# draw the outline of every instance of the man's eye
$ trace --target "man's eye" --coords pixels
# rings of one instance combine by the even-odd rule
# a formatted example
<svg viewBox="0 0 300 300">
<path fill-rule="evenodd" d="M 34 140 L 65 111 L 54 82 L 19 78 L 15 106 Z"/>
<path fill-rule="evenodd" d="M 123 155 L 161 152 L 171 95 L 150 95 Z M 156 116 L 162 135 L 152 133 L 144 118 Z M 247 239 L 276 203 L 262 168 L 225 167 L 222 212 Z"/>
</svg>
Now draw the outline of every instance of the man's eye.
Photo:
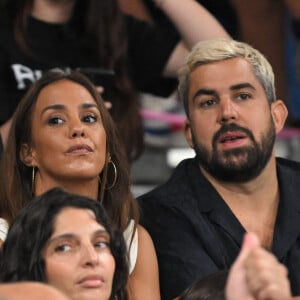
<svg viewBox="0 0 300 300">
<path fill-rule="evenodd" d="M 63 244 L 65 245 L 60 245 L 56 247 L 55 248 L 55 252 L 66 252 L 71 250 L 71 246 L 69 245 L 67 245 Z"/>
<path fill-rule="evenodd" d="M 251 95 L 246 93 L 242 93 L 238 95 L 238 98 L 241 100 L 246 100 L 251 98 Z"/>
<path fill-rule="evenodd" d="M 97 120 L 97 116 L 91 115 L 88 115 L 84 116 L 82 120 L 83 120 L 83 122 L 91 123 L 95 123 Z"/>
<path fill-rule="evenodd" d="M 206 107 L 212 106 L 212 105 L 216 104 L 216 100 L 212 99 L 207 99 L 209 100 L 201 101 L 200 106 L 205 108 Z"/>
<path fill-rule="evenodd" d="M 64 121 L 62 118 L 58 117 L 53 117 L 48 120 L 48 124 L 53 125 L 61 124 L 65 122 Z"/>
</svg>

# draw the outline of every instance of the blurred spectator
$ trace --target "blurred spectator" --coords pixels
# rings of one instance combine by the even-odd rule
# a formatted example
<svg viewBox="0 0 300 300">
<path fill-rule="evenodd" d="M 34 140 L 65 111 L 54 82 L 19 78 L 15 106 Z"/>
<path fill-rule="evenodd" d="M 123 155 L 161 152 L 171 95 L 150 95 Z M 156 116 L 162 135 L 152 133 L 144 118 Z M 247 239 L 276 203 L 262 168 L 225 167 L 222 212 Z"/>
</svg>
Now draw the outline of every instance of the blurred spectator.
<svg viewBox="0 0 300 300">
<path fill-rule="evenodd" d="M 10 119 L 18 103 L 31 83 L 37 80 L 45 70 L 56 67 L 68 67 L 72 68 L 85 67 L 94 67 L 108 69 L 113 69 L 116 75 L 116 80 L 112 95 L 108 100 L 112 102 L 111 113 L 121 131 L 127 150 L 128 157 L 132 160 L 138 157 L 142 150 L 143 138 L 143 130 L 139 110 L 138 100 L 135 91 L 157 92 L 168 95 L 175 87 L 173 82 L 162 91 L 157 85 L 161 77 L 176 78 L 177 70 L 191 47 L 200 40 L 220 36 L 229 36 L 215 18 L 193 0 L 178 1 L 158 0 L 154 1 L 167 17 L 171 19 L 179 34 L 153 27 L 132 17 L 122 15 L 117 0 L 72 0 L 68 1 L 30 0 L 11 0 L 5 2 L 0 12 L 0 86 L 1 99 L 0 130 L 4 146 L 10 125 Z"/>
<path fill-rule="evenodd" d="M 292 15 L 294 17 L 297 19 L 300 19 L 300 1 L 298 0 L 284 0 L 285 3 Z"/>
<path fill-rule="evenodd" d="M 299 84 L 296 72 L 296 50 L 293 31 L 291 23 L 290 13 L 297 13 L 296 7 L 300 5 L 296 1 L 280 0 L 267 0 L 263 1 L 257 0 L 252 1 L 240 0 L 230 0 L 237 13 L 240 30 L 240 39 L 250 44 L 262 52 L 269 60 L 274 70 L 277 89 L 277 97 L 284 100 L 287 104 L 289 108 L 289 117 L 287 125 L 293 125 L 300 120 L 300 104 L 299 99 L 300 93 Z"/>
<path fill-rule="evenodd" d="M 246 42 L 250 44 L 259 50 L 268 58 L 274 70 L 277 89 L 277 96 L 285 101 L 289 107 L 290 114 L 289 119 L 287 124 L 300 125 L 300 89 L 296 69 L 296 47 L 294 39 L 295 37 L 290 15 L 295 18 L 294 25 L 296 31 L 300 37 L 300 25 L 296 22 L 300 15 L 300 0 L 255 0 L 251 1 L 245 0 L 196 0 L 200 3 L 215 16 L 233 38 Z M 171 31 L 176 30 L 168 19 L 157 9 L 152 0 L 140 0 L 145 4 L 153 20 L 168 27 Z"/>
</svg>

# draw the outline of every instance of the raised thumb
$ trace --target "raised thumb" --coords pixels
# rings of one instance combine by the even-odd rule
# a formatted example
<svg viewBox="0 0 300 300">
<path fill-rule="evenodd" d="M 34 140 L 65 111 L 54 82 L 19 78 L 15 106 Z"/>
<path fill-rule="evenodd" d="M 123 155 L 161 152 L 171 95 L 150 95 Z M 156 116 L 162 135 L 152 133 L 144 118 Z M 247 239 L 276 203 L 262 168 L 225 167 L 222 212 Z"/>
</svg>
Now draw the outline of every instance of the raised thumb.
<svg viewBox="0 0 300 300">
<path fill-rule="evenodd" d="M 242 246 L 239 254 L 235 262 L 235 265 L 243 262 L 247 257 L 252 250 L 258 247 L 260 247 L 260 243 L 258 238 L 256 235 L 256 234 L 249 232 L 244 235 Z"/>
</svg>

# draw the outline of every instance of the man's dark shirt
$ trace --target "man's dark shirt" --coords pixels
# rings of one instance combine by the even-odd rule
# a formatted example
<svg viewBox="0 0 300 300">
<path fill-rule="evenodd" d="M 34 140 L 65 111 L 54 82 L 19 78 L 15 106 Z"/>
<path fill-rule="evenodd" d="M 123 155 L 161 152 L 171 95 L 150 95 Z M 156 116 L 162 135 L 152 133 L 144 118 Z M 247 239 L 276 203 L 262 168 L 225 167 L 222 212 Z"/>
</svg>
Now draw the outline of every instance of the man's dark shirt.
<svg viewBox="0 0 300 300">
<path fill-rule="evenodd" d="M 162 299 L 167 300 L 172 299 L 177 296 L 187 287 L 197 279 L 220 270 L 229 269 L 239 252 L 245 230 L 238 220 L 218 193 L 202 174 L 195 159 L 187 159 L 180 163 L 171 177 L 165 184 L 142 196 L 138 200 L 141 207 L 141 223 L 149 232 L 154 242 L 158 257 L 160 276 L 160 283 Z M 274 232 L 272 251 L 280 261 L 288 267 L 293 294 L 300 296 L 300 163 L 278 158 L 277 163 L 277 173 L 280 189 L 280 200 Z"/>
</svg>

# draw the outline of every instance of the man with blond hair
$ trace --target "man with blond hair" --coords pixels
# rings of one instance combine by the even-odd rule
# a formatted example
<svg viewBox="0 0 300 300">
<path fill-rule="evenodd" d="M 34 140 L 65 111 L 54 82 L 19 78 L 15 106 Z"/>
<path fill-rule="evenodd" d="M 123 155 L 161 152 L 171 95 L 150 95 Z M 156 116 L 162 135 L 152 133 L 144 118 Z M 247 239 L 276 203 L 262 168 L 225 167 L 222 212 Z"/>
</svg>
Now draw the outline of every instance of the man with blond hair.
<svg viewBox="0 0 300 300">
<path fill-rule="evenodd" d="M 185 135 L 189 144 L 195 151 L 195 158 L 183 160 L 176 168 L 172 176 L 166 183 L 138 199 L 141 209 L 141 222 L 149 232 L 155 244 L 159 262 L 162 299 L 171 299 L 197 279 L 231 266 L 239 252 L 245 232 L 255 232 L 262 246 L 272 252 L 288 269 L 293 295 L 300 295 L 300 202 L 298 198 L 300 190 L 300 164 L 284 159 L 275 157 L 274 144 L 276 135 L 283 127 L 288 113 L 284 101 L 276 99 L 273 70 L 265 57 L 253 47 L 238 41 L 223 39 L 216 39 L 199 43 L 193 48 L 179 74 L 179 95 L 184 104 L 187 117 L 184 128 Z"/>
</svg>

